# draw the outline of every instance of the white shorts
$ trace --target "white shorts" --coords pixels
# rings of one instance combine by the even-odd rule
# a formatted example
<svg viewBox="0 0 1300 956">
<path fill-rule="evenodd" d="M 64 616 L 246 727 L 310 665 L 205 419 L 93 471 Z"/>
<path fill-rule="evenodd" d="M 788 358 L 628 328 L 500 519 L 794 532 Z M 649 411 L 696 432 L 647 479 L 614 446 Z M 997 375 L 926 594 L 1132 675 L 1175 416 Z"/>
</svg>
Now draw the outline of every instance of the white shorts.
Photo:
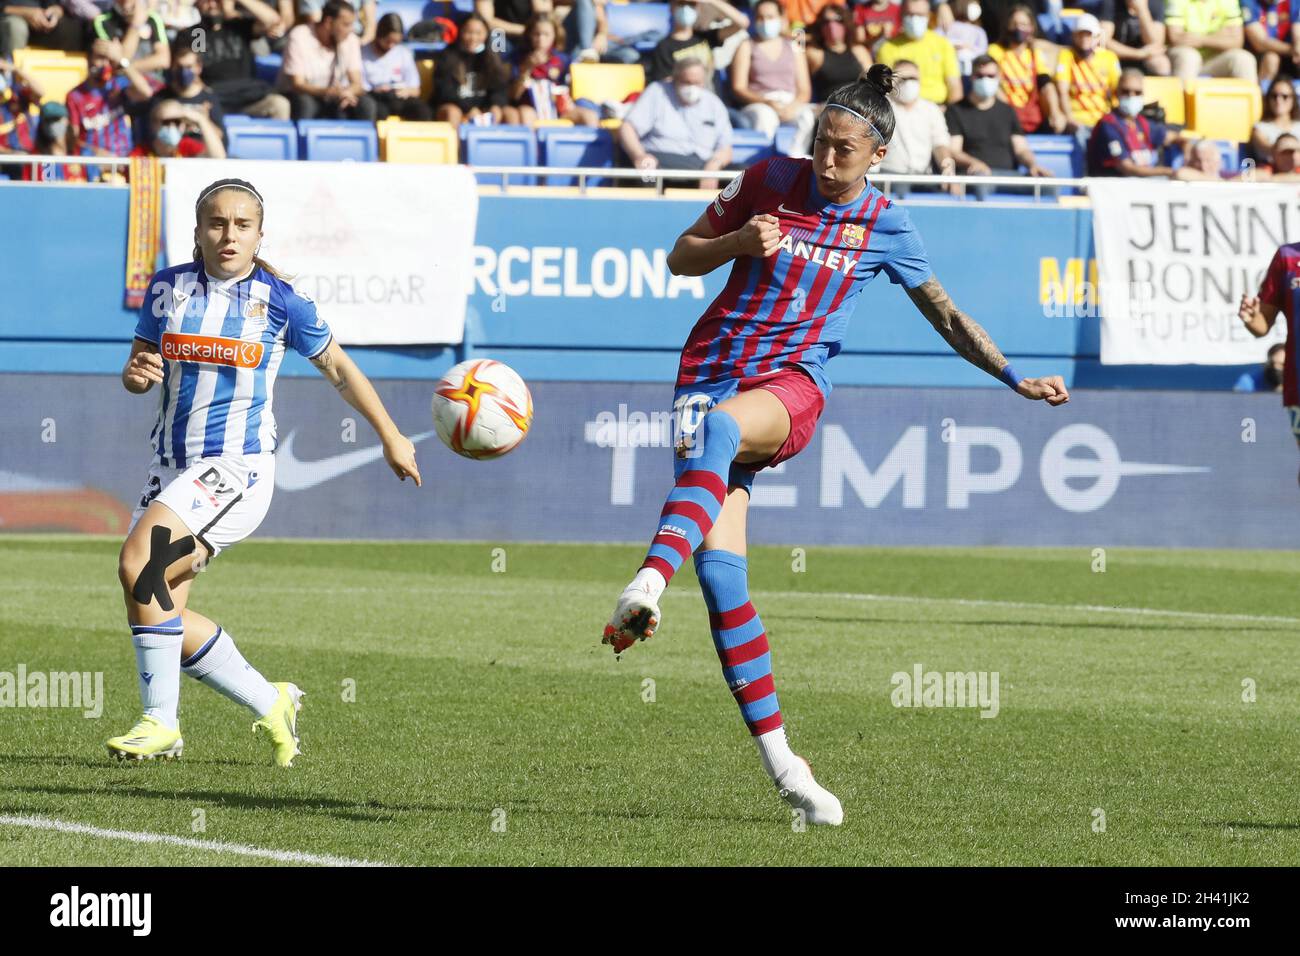
<svg viewBox="0 0 1300 956">
<path fill-rule="evenodd" d="M 156 457 L 150 468 L 146 484 L 132 517 L 129 533 L 151 503 L 156 500 L 166 505 L 213 556 L 251 535 L 263 521 L 270 507 L 274 485 L 275 458 L 271 452 L 256 455 L 199 459 L 182 470 L 161 465 Z"/>
</svg>

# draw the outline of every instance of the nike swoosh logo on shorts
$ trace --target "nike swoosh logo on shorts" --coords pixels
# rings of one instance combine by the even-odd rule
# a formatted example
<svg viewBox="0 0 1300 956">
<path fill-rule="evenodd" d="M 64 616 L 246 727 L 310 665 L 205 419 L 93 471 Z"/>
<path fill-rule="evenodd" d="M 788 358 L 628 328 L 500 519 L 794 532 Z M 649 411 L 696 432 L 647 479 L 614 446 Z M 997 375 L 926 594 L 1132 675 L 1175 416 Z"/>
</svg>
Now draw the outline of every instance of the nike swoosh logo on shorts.
<svg viewBox="0 0 1300 956">
<path fill-rule="evenodd" d="M 310 462 L 301 461 L 293 454 L 293 442 L 296 432 L 290 432 L 275 454 L 276 465 L 275 488 L 287 491 L 297 491 L 309 489 L 383 458 L 383 444 L 353 451 Z M 435 434 L 432 430 L 410 437 L 415 445 Z"/>
</svg>

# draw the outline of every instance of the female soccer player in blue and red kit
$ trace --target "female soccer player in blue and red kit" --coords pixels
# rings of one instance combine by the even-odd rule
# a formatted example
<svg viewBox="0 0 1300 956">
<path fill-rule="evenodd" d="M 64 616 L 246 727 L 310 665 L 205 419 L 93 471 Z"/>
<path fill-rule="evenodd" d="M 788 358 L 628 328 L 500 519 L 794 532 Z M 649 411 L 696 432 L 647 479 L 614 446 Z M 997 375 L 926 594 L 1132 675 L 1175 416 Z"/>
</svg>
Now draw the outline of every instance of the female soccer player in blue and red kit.
<svg viewBox="0 0 1300 956">
<path fill-rule="evenodd" d="M 868 169 L 885 156 L 895 119 L 887 96 L 893 85 L 891 69 L 878 63 L 859 81 L 835 90 L 820 117 L 812 160 L 779 158 L 762 161 L 731 182 L 677 242 L 667 262 L 675 274 L 702 275 L 732 261 L 727 285 L 695 325 L 682 352 L 674 403 L 677 422 L 676 482 L 661 513 L 660 525 L 642 567 L 621 596 L 603 638 L 618 653 L 653 634 L 660 621 L 659 597 L 683 561 L 693 555 L 723 673 L 780 796 L 812 823 L 838 825 L 843 815 L 838 799 L 815 782 L 808 764 L 788 746 L 774 687 L 766 634 L 748 596 L 745 519 L 754 473 L 791 458 L 808 445 L 830 389 L 823 366 L 839 349 L 858 294 L 881 271 L 905 288 L 916 306 L 957 353 L 1028 398 L 1059 405 L 1069 400 L 1062 378 L 1020 378 L 978 324 L 957 309 L 932 273 L 922 243 L 906 213 L 865 180 Z"/>
</svg>

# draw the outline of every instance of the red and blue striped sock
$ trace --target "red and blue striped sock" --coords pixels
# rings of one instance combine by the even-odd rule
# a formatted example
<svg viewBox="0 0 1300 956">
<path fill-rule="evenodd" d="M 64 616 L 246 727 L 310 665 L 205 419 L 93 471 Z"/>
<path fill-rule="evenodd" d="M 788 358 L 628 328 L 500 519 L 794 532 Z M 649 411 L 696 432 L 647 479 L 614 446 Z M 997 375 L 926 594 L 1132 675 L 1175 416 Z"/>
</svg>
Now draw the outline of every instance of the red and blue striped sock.
<svg viewBox="0 0 1300 956">
<path fill-rule="evenodd" d="M 772 675 L 770 651 L 764 627 L 749 599 L 747 584 L 747 559 L 736 554 L 720 550 L 707 550 L 695 555 L 694 563 L 709 614 L 712 637 L 722 665 L 724 677 L 740 708 L 742 717 L 750 731 L 756 737 L 781 728 L 783 723 Z"/>
<path fill-rule="evenodd" d="M 668 583 L 685 559 L 695 552 L 717 519 L 726 496 L 730 469 L 740 446 L 740 429 L 735 419 L 726 412 L 715 409 L 704 417 L 696 433 L 696 443 L 689 466 L 678 478 L 661 512 L 660 525 L 642 567 L 657 570 Z"/>
</svg>

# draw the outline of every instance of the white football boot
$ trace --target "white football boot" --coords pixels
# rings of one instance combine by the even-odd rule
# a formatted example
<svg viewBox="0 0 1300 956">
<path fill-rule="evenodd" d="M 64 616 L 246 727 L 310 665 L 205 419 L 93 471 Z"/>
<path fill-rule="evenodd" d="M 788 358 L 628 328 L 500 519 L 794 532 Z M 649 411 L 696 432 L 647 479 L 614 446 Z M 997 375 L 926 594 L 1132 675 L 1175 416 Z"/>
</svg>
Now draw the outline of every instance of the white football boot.
<svg viewBox="0 0 1300 956">
<path fill-rule="evenodd" d="M 803 757 L 797 757 L 795 764 L 778 778 L 775 783 L 780 797 L 794 809 L 803 811 L 807 824 L 839 826 L 843 819 L 843 809 L 837 797 L 815 782 L 810 765 Z"/>
<path fill-rule="evenodd" d="M 620 654 L 638 640 L 644 641 L 655 634 L 661 620 L 661 614 L 657 602 L 666 585 L 661 574 L 653 569 L 642 569 L 621 594 L 610 622 L 604 628 L 602 643 L 612 645 L 615 654 Z"/>
</svg>

